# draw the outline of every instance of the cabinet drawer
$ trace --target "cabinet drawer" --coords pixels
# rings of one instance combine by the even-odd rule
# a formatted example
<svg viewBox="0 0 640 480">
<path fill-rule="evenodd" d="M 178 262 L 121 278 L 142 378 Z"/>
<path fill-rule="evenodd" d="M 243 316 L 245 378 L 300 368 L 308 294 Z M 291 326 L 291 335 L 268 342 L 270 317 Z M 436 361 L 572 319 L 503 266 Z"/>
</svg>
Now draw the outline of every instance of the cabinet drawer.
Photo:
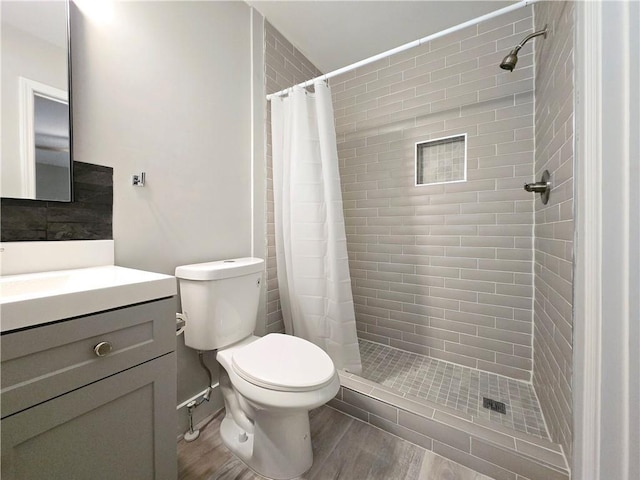
<svg viewBox="0 0 640 480">
<path fill-rule="evenodd" d="M 77 318 L 18 332 L 3 334 L 0 338 L 1 380 L 0 402 L 2 418 L 24 409 L 175 350 L 175 298 L 161 300 Z M 113 348 L 106 356 L 98 356 L 93 349 L 101 342 L 109 342 Z"/>
</svg>

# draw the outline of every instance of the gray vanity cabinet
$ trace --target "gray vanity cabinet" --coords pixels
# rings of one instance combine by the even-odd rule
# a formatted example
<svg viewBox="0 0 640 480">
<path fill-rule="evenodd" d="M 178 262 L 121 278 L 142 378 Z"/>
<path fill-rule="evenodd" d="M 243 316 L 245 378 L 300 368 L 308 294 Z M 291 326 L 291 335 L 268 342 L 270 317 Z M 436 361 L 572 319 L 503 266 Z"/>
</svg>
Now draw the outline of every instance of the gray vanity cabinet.
<svg viewBox="0 0 640 480">
<path fill-rule="evenodd" d="M 136 479 L 176 479 L 176 408 L 175 299 L 169 298 L 2 335 L 0 354 L 2 361 L 2 419 L 1 423 L 2 479 Z M 112 348 L 94 348 L 104 342 Z"/>
</svg>

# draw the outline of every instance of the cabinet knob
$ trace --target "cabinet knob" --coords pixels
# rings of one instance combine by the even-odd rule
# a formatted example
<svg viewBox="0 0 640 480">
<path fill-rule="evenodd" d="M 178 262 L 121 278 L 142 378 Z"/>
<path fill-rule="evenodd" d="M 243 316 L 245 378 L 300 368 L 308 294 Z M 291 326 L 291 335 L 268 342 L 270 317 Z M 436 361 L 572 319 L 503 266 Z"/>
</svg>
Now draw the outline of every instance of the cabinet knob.
<svg viewBox="0 0 640 480">
<path fill-rule="evenodd" d="M 112 349 L 112 344 L 109 342 L 104 341 L 106 342 L 101 342 L 97 344 L 94 348 L 94 351 L 97 356 L 102 357 L 103 357 L 111 353 Z"/>
</svg>

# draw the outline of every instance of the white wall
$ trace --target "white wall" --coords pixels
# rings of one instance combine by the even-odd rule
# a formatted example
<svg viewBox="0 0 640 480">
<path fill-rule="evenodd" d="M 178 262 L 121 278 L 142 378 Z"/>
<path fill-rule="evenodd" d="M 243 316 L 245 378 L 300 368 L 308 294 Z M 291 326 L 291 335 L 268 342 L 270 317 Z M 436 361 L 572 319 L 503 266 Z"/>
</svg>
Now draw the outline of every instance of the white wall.
<svg viewBox="0 0 640 480">
<path fill-rule="evenodd" d="M 600 479 L 636 479 L 640 477 L 638 434 L 640 430 L 638 397 L 639 375 L 638 344 L 640 283 L 638 275 L 640 245 L 638 241 L 638 221 L 640 214 L 638 187 L 640 161 L 638 143 L 640 100 L 638 89 L 640 7 L 637 2 L 604 2 L 602 8 L 602 126 L 602 184 L 602 333 L 601 340 L 602 362 L 601 366 L 600 459 Z"/>
<path fill-rule="evenodd" d="M 68 74 L 66 50 L 36 37 L 7 24 L 3 24 L 1 31 L 1 90 L 2 108 L 1 121 L 2 125 L 1 160 L 2 164 L 1 187 L 2 197 L 21 197 L 20 135 L 19 88 L 19 77 L 25 77 L 66 91 Z"/>
<path fill-rule="evenodd" d="M 252 73 L 252 119 L 253 195 L 253 233 L 252 256 L 265 259 L 265 265 L 267 261 L 267 167 L 265 159 L 266 139 L 266 113 L 267 105 L 265 87 L 265 51 L 264 30 L 265 26 L 264 17 L 256 10 L 251 8 L 251 35 Z M 258 320 L 254 334 L 260 336 L 267 334 L 267 272 L 266 267 L 258 313 Z"/>
<path fill-rule="evenodd" d="M 112 20 L 101 25 L 75 9 L 72 13 L 73 109 L 75 160 L 114 167 L 114 232 L 116 264 L 170 274 L 177 265 L 251 255 L 251 81 L 250 8 L 243 2 L 114 2 Z M 178 403 L 203 390 L 207 382 L 206 375 L 198 364 L 196 352 L 185 347 L 181 336 L 178 341 Z M 147 185 L 143 188 L 131 187 L 131 175 L 146 171 Z M 217 370 L 213 356 L 207 354 L 207 363 Z M 220 397 L 215 397 L 216 406 L 220 406 Z"/>
<path fill-rule="evenodd" d="M 640 196 L 637 186 L 640 181 L 640 98 L 640 33 L 637 27 L 640 17 L 640 3 L 632 1 L 614 2 L 577 2 L 576 75 L 577 96 L 576 127 L 576 215 L 577 221 L 576 250 L 574 352 L 574 451 L 573 478 L 584 480 L 616 479 L 628 480 L 640 478 L 639 442 L 640 438 L 640 293 Z"/>
</svg>

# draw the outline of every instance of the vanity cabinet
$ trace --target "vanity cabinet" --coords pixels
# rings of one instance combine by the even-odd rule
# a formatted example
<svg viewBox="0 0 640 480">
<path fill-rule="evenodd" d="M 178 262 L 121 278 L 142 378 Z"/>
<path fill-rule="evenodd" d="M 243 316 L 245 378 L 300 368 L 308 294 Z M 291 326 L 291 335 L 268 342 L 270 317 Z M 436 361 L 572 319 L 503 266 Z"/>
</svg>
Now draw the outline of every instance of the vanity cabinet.
<svg viewBox="0 0 640 480">
<path fill-rule="evenodd" d="M 167 298 L 22 330 L 3 333 L 1 337 L 1 423 L 2 479 L 176 479 L 176 410 L 175 299 Z"/>
</svg>

